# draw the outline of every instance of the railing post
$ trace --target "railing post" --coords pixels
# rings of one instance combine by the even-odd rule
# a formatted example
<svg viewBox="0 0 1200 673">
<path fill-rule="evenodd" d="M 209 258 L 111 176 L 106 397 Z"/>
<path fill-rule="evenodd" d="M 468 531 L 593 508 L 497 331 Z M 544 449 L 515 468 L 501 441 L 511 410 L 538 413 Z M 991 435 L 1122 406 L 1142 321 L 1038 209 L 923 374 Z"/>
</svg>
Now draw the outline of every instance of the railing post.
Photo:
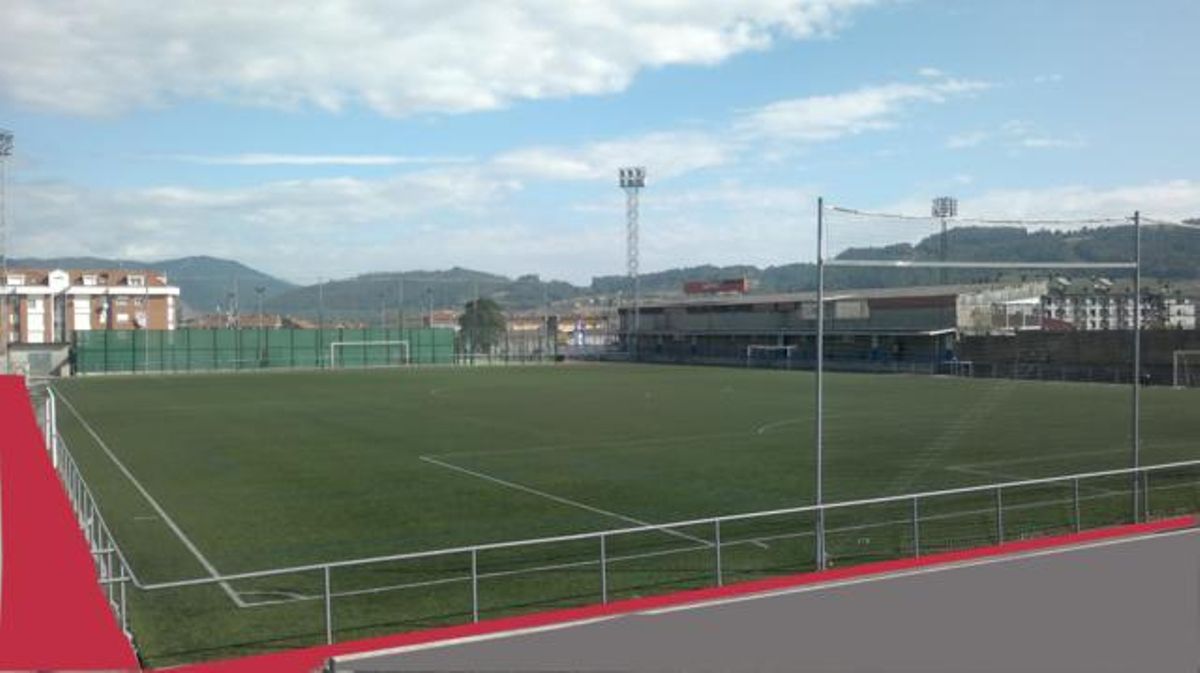
<svg viewBox="0 0 1200 673">
<path fill-rule="evenodd" d="M 479 605 L 478 582 L 478 552 L 476 548 L 471 548 L 471 579 L 472 601 L 472 614 L 473 622 L 479 622 Z"/>
<path fill-rule="evenodd" d="M 128 580 L 124 578 L 128 572 L 127 568 L 122 567 L 121 572 L 122 580 L 119 584 L 119 595 L 120 605 L 119 614 L 120 624 L 123 632 L 129 633 L 127 614 L 127 603 L 126 584 Z"/>
<path fill-rule="evenodd" d="M 331 601 L 331 568 L 327 565 L 323 566 L 324 602 L 324 616 L 326 639 L 326 644 L 333 644 L 334 640 L 333 633 L 332 610 Z"/>
<path fill-rule="evenodd" d="M 997 543 L 1001 545 L 1004 541 L 1004 529 L 1003 510 L 1002 491 L 1003 487 L 998 486 L 995 491 L 996 509 Z"/>
<path fill-rule="evenodd" d="M 919 513 L 919 497 L 914 496 L 912 500 L 912 526 L 913 554 L 915 558 L 920 558 L 920 536 Z"/>
<path fill-rule="evenodd" d="M 721 519 L 714 519 L 714 541 L 715 563 L 716 586 L 720 587 L 723 586 L 722 555 L 721 530 Z"/>
<path fill-rule="evenodd" d="M 1075 533 L 1080 533 L 1080 531 L 1084 530 L 1084 516 L 1079 508 L 1079 477 L 1077 476 L 1072 480 L 1075 494 Z"/>
<path fill-rule="evenodd" d="M 600 572 L 601 592 L 602 604 L 608 604 L 607 560 L 606 543 L 606 535 L 602 533 L 599 537 L 600 549 Z"/>
<path fill-rule="evenodd" d="M 1150 500 L 1149 479 L 1150 474 L 1148 470 L 1143 470 L 1142 475 L 1142 483 L 1144 520 L 1148 522 L 1151 518 Z"/>
<path fill-rule="evenodd" d="M 817 512 L 817 516 L 815 528 L 816 566 L 818 571 L 825 570 L 827 557 L 825 546 L 825 511 L 823 507 L 818 507 Z"/>
</svg>

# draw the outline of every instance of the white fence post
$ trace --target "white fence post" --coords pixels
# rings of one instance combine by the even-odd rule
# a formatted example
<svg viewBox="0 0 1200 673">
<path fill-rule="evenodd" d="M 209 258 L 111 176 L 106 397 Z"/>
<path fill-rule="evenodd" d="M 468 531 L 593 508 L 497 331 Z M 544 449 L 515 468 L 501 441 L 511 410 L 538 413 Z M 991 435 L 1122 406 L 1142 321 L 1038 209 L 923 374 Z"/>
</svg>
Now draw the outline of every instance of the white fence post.
<svg viewBox="0 0 1200 673">
<path fill-rule="evenodd" d="M 1003 544 L 1004 540 L 1004 529 L 1003 508 L 1002 493 L 1003 487 L 999 486 L 995 489 L 996 512 L 997 540 L 997 544 Z"/>
<path fill-rule="evenodd" d="M 323 567 L 324 593 L 324 618 L 327 644 L 333 644 L 334 640 L 333 635 L 332 610 L 331 601 L 331 574 L 330 567 L 327 565 Z"/>
<path fill-rule="evenodd" d="M 723 586 L 722 557 L 721 526 L 721 519 L 714 519 L 714 540 L 715 562 L 716 584 L 718 587 Z"/>
<path fill-rule="evenodd" d="M 478 552 L 477 548 L 471 548 L 471 579 L 472 601 L 472 614 L 473 622 L 479 622 L 479 603 L 478 580 Z"/>
<path fill-rule="evenodd" d="M 600 551 L 600 570 L 601 592 L 602 604 L 608 604 L 607 560 L 606 541 L 606 535 L 602 533 L 599 537 Z"/>
<path fill-rule="evenodd" d="M 919 513 L 919 497 L 913 497 L 912 502 L 912 525 L 913 553 L 915 558 L 919 558 L 921 554 L 920 549 L 920 536 Z"/>
</svg>

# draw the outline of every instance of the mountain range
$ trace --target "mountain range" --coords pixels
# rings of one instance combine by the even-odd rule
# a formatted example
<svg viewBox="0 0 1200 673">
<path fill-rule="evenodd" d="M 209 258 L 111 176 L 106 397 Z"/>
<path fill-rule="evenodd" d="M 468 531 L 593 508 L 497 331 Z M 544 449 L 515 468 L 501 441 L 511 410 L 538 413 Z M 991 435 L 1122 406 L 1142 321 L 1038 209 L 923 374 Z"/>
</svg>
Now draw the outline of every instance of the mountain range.
<svg viewBox="0 0 1200 673">
<path fill-rule="evenodd" d="M 263 311 L 299 316 L 391 322 L 399 306 L 406 312 L 423 312 L 433 308 L 459 307 L 476 296 L 491 298 L 508 309 L 529 310 L 572 302 L 608 303 L 629 289 L 624 275 L 597 276 L 585 287 L 528 274 L 515 278 L 457 267 L 445 270 L 370 273 L 303 287 L 256 270 L 235 261 L 202 256 L 150 262 L 84 257 L 9 259 L 9 266 L 76 268 L 149 268 L 163 271 L 180 288 L 186 314 L 208 313 L 227 308 L 234 299 L 244 314 L 258 310 L 256 288 L 262 288 Z M 1064 231 L 1030 231 L 1017 227 L 955 227 L 947 233 L 948 260 L 1005 261 L 1124 261 L 1130 258 L 1134 232 L 1129 225 Z M 808 262 L 764 267 L 745 265 L 684 267 L 643 274 L 640 287 L 647 297 L 678 296 L 685 281 L 748 277 L 755 292 L 805 291 L 816 288 L 816 266 Z M 1143 275 L 1182 286 L 1200 285 L 1200 231 L 1148 225 L 1142 228 Z M 829 267 L 826 273 L 826 285 L 832 289 L 979 282 L 1036 275 L 967 269 L 950 270 Z M 918 242 L 849 249 L 838 258 L 913 260 L 938 260 L 941 242 L 936 234 Z M 1101 274 L 1119 278 L 1122 272 Z"/>
</svg>

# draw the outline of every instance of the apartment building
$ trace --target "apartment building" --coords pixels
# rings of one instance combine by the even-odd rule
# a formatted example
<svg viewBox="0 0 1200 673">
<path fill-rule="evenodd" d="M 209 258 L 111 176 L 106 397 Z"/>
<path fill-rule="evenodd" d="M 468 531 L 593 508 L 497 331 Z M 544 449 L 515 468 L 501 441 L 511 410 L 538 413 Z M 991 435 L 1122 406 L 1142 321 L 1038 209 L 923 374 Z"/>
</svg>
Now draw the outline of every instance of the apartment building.
<svg viewBox="0 0 1200 673">
<path fill-rule="evenodd" d="M 169 285 L 165 274 L 150 270 L 106 269 L 89 270 L 7 269 L 0 288 L 0 334 L 11 344 L 41 344 L 68 343 L 74 331 L 101 330 L 175 330 L 179 288 Z"/>
<path fill-rule="evenodd" d="M 1139 323 L 1143 329 L 1196 329 L 1196 312 L 1194 302 L 1188 297 L 1144 288 L 1138 302 L 1130 288 L 1116 288 L 1111 281 L 1100 279 L 1089 284 L 1073 284 L 1065 279 L 1056 279 L 1041 301 L 1042 316 L 1080 331 L 1132 330 L 1135 319 L 1135 302 Z"/>
</svg>

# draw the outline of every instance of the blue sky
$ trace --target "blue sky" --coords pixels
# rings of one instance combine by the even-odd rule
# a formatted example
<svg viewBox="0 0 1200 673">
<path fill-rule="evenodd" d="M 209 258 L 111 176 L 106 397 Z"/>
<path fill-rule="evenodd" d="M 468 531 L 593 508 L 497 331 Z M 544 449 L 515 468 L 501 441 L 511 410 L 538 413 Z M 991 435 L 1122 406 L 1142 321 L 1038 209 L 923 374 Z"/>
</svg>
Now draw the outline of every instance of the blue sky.
<svg viewBox="0 0 1200 673">
<path fill-rule="evenodd" d="M 779 264 L 812 259 L 815 196 L 862 208 L 924 212 L 931 195 L 956 194 L 966 215 L 1056 218 L 1127 214 L 1136 208 L 1160 217 L 1200 216 L 1196 59 L 1191 41 L 1200 13 L 1195 1 L 747 0 L 743 2 L 484 2 L 339 3 L 306 7 L 217 2 L 179 9 L 152 2 L 10 2 L 14 38 L 0 42 L 0 124 L 16 133 L 17 152 L 10 163 L 9 246 L 11 256 L 85 254 L 154 259 L 196 254 L 223 255 L 299 282 L 369 271 L 464 266 L 514 275 L 529 272 L 578 282 L 623 270 L 623 201 L 614 176 L 621 163 L 646 164 L 650 183 L 642 198 L 644 270 L 703 263 Z"/>
</svg>

